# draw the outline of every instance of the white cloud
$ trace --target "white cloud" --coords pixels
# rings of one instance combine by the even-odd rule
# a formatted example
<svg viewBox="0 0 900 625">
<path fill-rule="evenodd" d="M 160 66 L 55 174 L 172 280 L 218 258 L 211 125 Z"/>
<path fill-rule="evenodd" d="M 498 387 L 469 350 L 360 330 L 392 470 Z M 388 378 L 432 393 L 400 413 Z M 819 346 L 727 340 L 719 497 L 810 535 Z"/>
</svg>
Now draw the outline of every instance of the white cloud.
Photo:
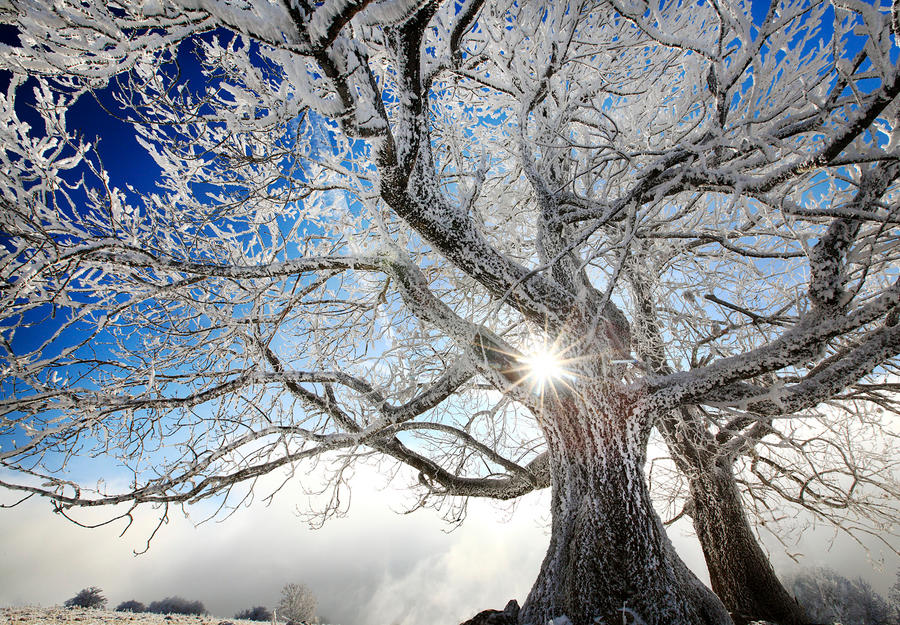
<svg viewBox="0 0 900 625">
<path fill-rule="evenodd" d="M 282 584 L 296 581 L 308 584 L 319 597 L 320 613 L 344 625 L 382 625 L 463 620 L 483 608 L 502 607 L 509 598 L 523 600 L 543 556 L 548 539 L 536 519 L 541 515 L 526 502 L 512 522 L 500 522 L 504 514 L 485 502 L 473 502 L 467 523 L 452 533 L 433 511 L 423 510 L 405 516 L 394 511 L 403 508 L 401 496 L 372 488 L 362 479 L 354 491 L 354 502 L 347 517 L 331 520 L 321 530 L 310 530 L 293 512 L 296 502 L 285 492 L 270 507 L 259 505 L 240 510 L 222 523 L 209 522 L 196 527 L 178 512 L 170 513 L 170 521 L 157 534 L 148 553 L 135 557 L 131 552 L 142 549 L 155 524 L 151 509 L 141 514 L 123 538 L 119 538 L 123 522 L 92 530 L 80 528 L 51 513 L 48 502 L 30 501 L 0 514 L 0 605 L 59 604 L 85 586 L 100 586 L 112 605 L 133 598 L 145 603 L 175 594 L 202 601 L 216 615 L 226 617 L 253 605 L 275 606 Z"/>
<path fill-rule="evenodd" d="M 354 480 L 354 499 L 348 517 L 331 520 L 321 530 L 311 530 L 292 512 L 301 498 L 283 491 L 272 506 L 257 505 L 241 510 L 223 522 L 195 526 L 176 511 L 154 539 L 149 553 L 134 558 L 131 551 L 142 548 L 153 527 L 152 510 L 140 515 L 128 533 L 119 539 L 123 523 L 92 530 L 80 528 L 53 514 L 47 502 L 31 501 L 0 514 L 0 606 L 29 604 L 58 605 L 85 586 L 101 586 L 112 605 L 131 598 L 145 603 L 175 594 L 203 602 L 212 613 L 223 618 L 254 605 L 275 606 L 283 583 L 306 582 L 319 598 L 320 614 L 341 625 L 418 625 L 425 623 L 456 624 L 485 608 L 501 609 L 511 597 L 523 602 L 540 566 L 549 539 L 544 528 L 547 505 L 546 493 L 526 496 L 508 522 L 506 512 L 487 502 L 471 501 L 467 521 L 452 533 L 433 511 L 425 510 L 406 515 L 395 513 L 405 508 L 401 493 L 375 488 L 375 482 L 361 475 Z M 823 536 L 811 534 L 800 548 L 813 556 L 801 562 L 805 566 L 830 565 L 848 575 L 864 574 L 883 593 L 879 575 L 892 579 L 898 562 L 890 560 L 880 574 L 865 565 L 865 556 L 840 542 L 831 556 L 822 550 Z M 668 530 L 687 563 L 705 580 L 701 553 L 685 526 Z M 773 549 L 777 566 L 785 566 L 777 548 Z"/>
</svg>

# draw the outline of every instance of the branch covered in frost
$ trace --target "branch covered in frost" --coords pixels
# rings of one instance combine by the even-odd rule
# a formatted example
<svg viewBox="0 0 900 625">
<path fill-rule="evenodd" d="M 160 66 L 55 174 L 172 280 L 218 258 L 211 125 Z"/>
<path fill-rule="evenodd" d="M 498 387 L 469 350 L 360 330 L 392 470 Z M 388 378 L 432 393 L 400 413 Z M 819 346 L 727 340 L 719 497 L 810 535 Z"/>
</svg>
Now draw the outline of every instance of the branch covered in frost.
<svg viewBox="0 0 900 625">
<path fill-rule="evenodd" d="M 266 473 L 292 474 L 317 461 L 334 462 L 335 502 L 350 467 L 372 456 L 385 458 L 429 497 L 513 497 L 550 482 L 546 442 L 554 416 L 594 383 L 646 401 L 646 431 L 654 413 L 687 454 L 742 463 L 754 453 L 775 463 L 775 439 L 798 450 L 802 422 L 837 446 L 819 411 L 824 404 L 847 412 L 849 421 L 879 422 L 870 406 L 897 409 L 885 390 L 897 372 L 898 232 L 897 40 L 888 7 L 855 2 L 773 2 L 761 22 L 744 3 L 606 1 L 588 4 L 345 0 L 164 0 L 130 3 L 10 1 L 0 11 L 20 42 L 0 49 L 12 77 L 0 101 L 0 247 L 0 366 L 5 394 L 0 403 L 5 484 L 56 498 L 61 507 L 130 501 L 169 503 L 221 496 L 229 506 Z M 85 136 L 74 105 L 109 117 L 136 140 L 132 161 L 148 175 L 126 180 L 108 160 L 104 137 Z M 73 483 L 64 465 L 80 454 L 115 458 L 129 477 L 131 493 Z M 563 376 L 542 390 L 524 357 L 538 346 L 548 346 L 562 363 Z M 791 490 L 761 469 L 755 464 L 759 493 Z"/>
</svg>

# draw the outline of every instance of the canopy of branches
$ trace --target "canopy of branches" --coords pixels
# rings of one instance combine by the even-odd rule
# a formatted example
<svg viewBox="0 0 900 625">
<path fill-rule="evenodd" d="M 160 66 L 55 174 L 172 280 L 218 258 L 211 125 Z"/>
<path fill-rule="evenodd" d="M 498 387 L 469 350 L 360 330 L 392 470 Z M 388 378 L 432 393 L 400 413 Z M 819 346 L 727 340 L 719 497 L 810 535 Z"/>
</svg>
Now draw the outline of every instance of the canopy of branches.
<svg viewBox="0 0 900 625">
<path fill-rule="evenodd" d="M 897 14 L 879 3 L 776 0 L 755 15 L 749 2 L 603 0 L 595 2 L 227 1 L 53 2 L 10 0 L 0 12 L 17 42 L 0 47 L 8 87 L 0 98 L 2 114 L 0 352 L 2 371 L 0 484 L 23 493 L 49 495 L 61 508 L 123 503 L 183 504 L 210 497 L 232 506 L 258 477 L 326 457 L 337 461 L 333 484 L 339 491 L 345 467 L 370 454 L 413 469 L 423 497 L 513 497 L 550 483 L 542 407 L 599 378 L 613 382 L 657 415 L 686 405 L 702 406 L 708 445 L 731 458 L 747 456 L 745 480 L 763 505 L 772 492 L 813 508 L 853 508 L 857 482 L 879 485 L 865 495 L 890 520 L 897 494 L 883 411 L 895 412 L 895 359 L 900 348 L 898 260 Z M 131 128 L 139 144 L 134 162 L 151 163 L 152 181 L 117 180 L 104 166 L 102 145 L 68 122 L 73 105 L 92 106 Z M 557 374 L 538 383 L 527 363 L 538 348 L 555 353 Z M 111 457 L 128 478 L 103 483 Z M 860 457 L 846 450 L 869 437 L 877 441 Z"/>
</svg>

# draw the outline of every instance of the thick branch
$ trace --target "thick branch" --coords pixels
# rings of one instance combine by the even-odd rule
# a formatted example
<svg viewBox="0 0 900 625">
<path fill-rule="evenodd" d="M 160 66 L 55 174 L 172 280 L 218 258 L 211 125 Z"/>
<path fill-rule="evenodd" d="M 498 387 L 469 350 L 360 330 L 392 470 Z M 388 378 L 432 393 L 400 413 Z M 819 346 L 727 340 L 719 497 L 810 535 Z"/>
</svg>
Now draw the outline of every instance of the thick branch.
<svg viewBox="0 0 900 625">
<path fill-rule="evenodd" d="M 801 361 L 816 354 L 820 345 L 833 338 L 850 332 L 886 316 L 900 304 L 900 282 L 896 282 L 876 299 L 841 318 L 822 318 L 813 314 L 804 316 L 799 322 L 776 339 L 749 352 L 721 359 L 705 367 L 663 376 L 648 382 L 647 389 L 656 401 L 666 406 L 673 407 L 687 403 L 702 403 L 705 399 L 736 382 L 773 372 Z"/>
</svg>

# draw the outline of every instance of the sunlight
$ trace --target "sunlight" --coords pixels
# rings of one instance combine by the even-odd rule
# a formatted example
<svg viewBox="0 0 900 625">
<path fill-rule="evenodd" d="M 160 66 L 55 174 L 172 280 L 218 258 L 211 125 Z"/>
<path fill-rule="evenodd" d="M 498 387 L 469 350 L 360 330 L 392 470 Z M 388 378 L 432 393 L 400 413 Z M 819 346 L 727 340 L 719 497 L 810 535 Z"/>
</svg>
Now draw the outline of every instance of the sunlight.
<svg viewBox="0 0 900 625">
<path fill-rule="evenodd" d="M 542 346 L 526 357 L 525 363 L 528 369 L 528 374 L 536 388 L 543 389 L 545 385 L 552 384 L 557 380 L 562 378 L 566 372 L 559 354 L 546 346 Z"/>
</svg>

